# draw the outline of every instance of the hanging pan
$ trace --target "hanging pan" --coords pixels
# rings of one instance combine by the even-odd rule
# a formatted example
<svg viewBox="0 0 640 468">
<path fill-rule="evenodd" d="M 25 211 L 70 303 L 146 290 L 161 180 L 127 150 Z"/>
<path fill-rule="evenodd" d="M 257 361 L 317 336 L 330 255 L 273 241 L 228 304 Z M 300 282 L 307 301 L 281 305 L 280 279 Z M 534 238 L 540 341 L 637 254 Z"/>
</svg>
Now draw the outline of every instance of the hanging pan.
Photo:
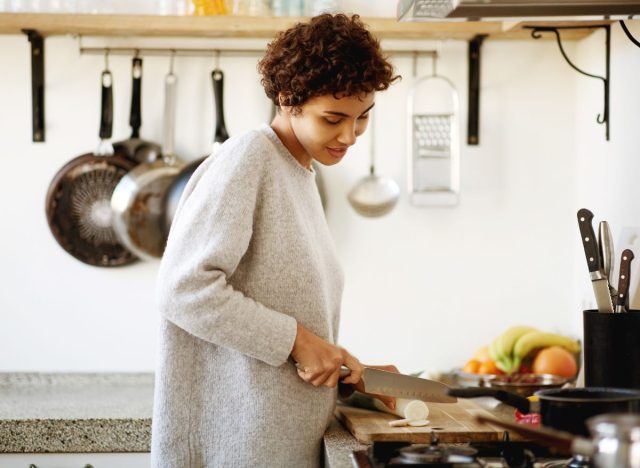
<svg viewBox="0 0 640 468">
<path fill-rule="evenodd" d="M 163 206 L 162 201 L 166 191 L 172 180 L 183 169 L 183 164 L 176 155 L 174 149 L 174 136 L 177 78 L 173 71 L 173 57 L 170 70 L 165 80 L 164 142 L 161 158 L 153 162 L 141 164 L 124 176 L 117 185 L 111 199 L 111 205 L 114 215 L 114 229 L 120 241 L 141 258 L 152 259 L 161 257 L 165 249 L 166 238 L 162 225 Z"/>
<path fill-rule="evenodd" d="M 224 75 L 221 69 L 215 68 L 211 74 L 214 94 L 215 108 L 215 118 L 216 124 L 211 152 L 202 156 L 186 165 L 174 179 L 166 192 L 163 204 L 164 208 L 163 221 L 163 228 L 167 237 L 180 200 L 188 181 L 198 167 L 208 156 L 216 154 L 223 142 L 229 138 L 224 119 L 223 100 L 223 93 Z"/>
<path fill-rule="evenodd" d="M 49 226 L 57 242 L 71 255 L 82 262 L 96 266 L 120 266 L 133 262 L 137 258 L 119 240 L 114 230 L 110 200 L 114 189 L 123 176 L 135 166 L 135 162 L 121 154 L 115 153 L 110 140 L 112 134 L 113 112 L 112 77 L 107 64 L 101 75 L 101 102 L 100 143 L 95 153 L 89 153 L 76 157 L 59 170 L 50 184 L 46 198 L 46 213 Z"/>
<path fill-rule="evenodd" d="M 114 150 L 125 154 L 138 163 L 152 162 L 156 160 L 160 157 L 161 149 L 158 144 L 141 139 L 139 135 L 140 129 L 142 123 L 141 112 L 142 70 L 142 59 L 134 56 L 132 64 L 132 93 L 130 115 L 131 136 L 128 139 L 114 143 Z"/>
</svg>

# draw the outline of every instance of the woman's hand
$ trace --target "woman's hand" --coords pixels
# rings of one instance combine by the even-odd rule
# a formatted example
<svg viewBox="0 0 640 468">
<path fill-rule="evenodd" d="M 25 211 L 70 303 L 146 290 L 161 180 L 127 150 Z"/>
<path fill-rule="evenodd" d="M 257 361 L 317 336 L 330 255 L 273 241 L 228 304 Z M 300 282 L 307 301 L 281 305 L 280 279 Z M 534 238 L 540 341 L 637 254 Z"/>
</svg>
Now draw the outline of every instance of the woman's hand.
<svg viewBox="0 0 640 468">
<path fill-rule="evenodd" d="M 390 396 L 374 394 L 368 394 L 369 395 L 379 400 L 386 405 L 389 409 L 395 409 L 396 403 L 396 398 Z M 390 372 L 400 373 L 396 366 L 392 365 L 364 365 L 364 367 L 373 368 Z M 353 384 L 354 389 L 362 393 L 367 394 L 364 389 L 364 384 L 360 378 L 357 383 Z M 341 382 L 347 383 L 351 383 L 346 381 L 347 377 Z"/>
<path fill-rule="evenodd" d="M 344 379 L 344 383 L 354 383 L 360 381 L 363 369 L 359 361 L 347 351 L 324 340 L 298 324 L 298 329 L 291 356 L 298 364 L 298 375 L 305 381 L 317 386 L 336 387 L 340 376 L 340 370 L 343 365 L 351 370 L 351 374 Z"/>
</svg>

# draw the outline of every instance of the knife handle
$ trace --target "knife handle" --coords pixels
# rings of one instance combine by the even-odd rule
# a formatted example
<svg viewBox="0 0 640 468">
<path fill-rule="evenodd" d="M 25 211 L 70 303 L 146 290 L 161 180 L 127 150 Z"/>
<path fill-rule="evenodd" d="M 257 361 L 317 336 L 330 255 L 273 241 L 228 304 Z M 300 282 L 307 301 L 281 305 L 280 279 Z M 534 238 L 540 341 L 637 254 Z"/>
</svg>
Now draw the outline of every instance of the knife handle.
<svg viewBox="0 0 640 468">
<path fill-rule="evenodd" d="M 616 312 L 628 312 L 628 307 L 629 297 L 628 297 L 630 282 L 630 271 L 631 261 L 633 260 L 634 256 L 633 252 L 629 249 L 625 249 L 622 253 L 621 257 L 620 266 Z"/>
<path fill-rule="evenodd" d="M 342 366 L 340 370 L 340 378 L 342 378 L 346 377 L 351 374 L 351 370 L 348 368 L 344 366 Z M 303 370 L 303 368 L 299 363 L 295 363 L 295 367 L 300 370 Z"/>
<path fill-rule="evenodd" d="M 595 233 L 592 224 L 594 214 L 584 207 L 577 212 L 577 215 L 582 242 L 588 264 L 589 272 L 601 271 L 599 249 Z"/>
</svg>

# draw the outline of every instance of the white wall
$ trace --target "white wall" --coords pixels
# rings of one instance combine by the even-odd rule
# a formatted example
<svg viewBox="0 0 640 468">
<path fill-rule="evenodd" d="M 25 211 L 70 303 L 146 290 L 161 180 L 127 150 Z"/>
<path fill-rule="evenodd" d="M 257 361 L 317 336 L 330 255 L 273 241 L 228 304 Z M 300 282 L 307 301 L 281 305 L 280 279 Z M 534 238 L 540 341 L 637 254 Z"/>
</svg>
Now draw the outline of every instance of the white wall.
<svg viewBox="0 0 640 468">
<path fill-rule="evenodd" d="M 511 323 L 528 323 L 577 335 L 582 282 L 573 279 L 583 272 L 574 218 L 576 206 L 584 204 L 609 217 L 615 227 L 633 221 L 633 198 L 622 201 L 628 189 L 634 190 L 631 170 L 624 175 L 625 185 L 611 193 L 611 202 L 624 201 L 616 210 L 584 187 L 604 170 L 592 162 L 607 153 L 623 168 L 636 167 L 632 134 L 640 119 L 636 112 L 639 91 L 633 82 L 640 52 L 615 34 L 613 47 L 612 142 L 605 143 L 601 127 L 592 122 L 601 102 L 599 90 L 594 89 L 564 63 L 553 41 L 488 41 L 483 45 L 480 147 L 466 147 L 466 131 L 462 132 L 461 204 L 456 208 L 412 208 L 406 197 L 405 101 L 411 81 L 411 59 L 393 59 L 404 80 L 377 98 L 377 148 L 379 173 L 396 178 L 404 193 L 392 214 L 376 220 L 359 218 L 346 203 L 346 193 L 367 170 L 369 145 L 367 133 L 341 165 L 323 171 L 329 194 L 328 219 L 347 274 L 340 342 L 366 363 L 396 363 L 404 372 L 430 368 L 446 369 L 462 363 L 478 347 Z M 72 157 L 94 149 L 97 142 L 99 106 L 98 79 L 104 59 L 97 56 L 79 56 L 75 38 L 52 37 L 46 41 L 47 143 L 31 144 L 28 41 L 22 36 L 3 36 L 0 41 L 3 76 L 0 88 L 0 133 L 5 151 L 0 154 L 3 225 L 0 253 L 0 370 L 153 370 L 158 315 L 152 302 L 157 262 L 142 262 L 122 268 L 104 269 L 87 266 L 73 259 L 57 245 L 48 229 L 44 214 L 44 199 L 49 182 L 60 167 Z M 207 152 L 213 132 L 212 102 L 209 79 L 213 58 L 178 58 L 179 91 L 177 149 L 188 160 Z M 265 122 L 270 110 L 259 86 L 253 57 L 222 57 L 220 64 L 226 72 L 225 104 L 227 127 L 233 135 Z M 168 68 L 167 58 L 147 57 L 144 64 L 142 136 L 161 140 L 162 79 Z M 128 136 L 129 57 L 110 57 L 115 80 L 115 138 Z M 439 71 L 454 80 L 466 109 L 467 63 L 466 42 L 444 42 Z M 587 62 L 600 63 L 597 38 L 566 44 L 568 52 Z M 217 41 L 184 41 L 190 45 L 216 45 Z M 428 63 L 421 63 L 420 74 L 429 71 Z M 461 112 L 462 129 L 466 128 L 466 112 Z"/>
</svg>

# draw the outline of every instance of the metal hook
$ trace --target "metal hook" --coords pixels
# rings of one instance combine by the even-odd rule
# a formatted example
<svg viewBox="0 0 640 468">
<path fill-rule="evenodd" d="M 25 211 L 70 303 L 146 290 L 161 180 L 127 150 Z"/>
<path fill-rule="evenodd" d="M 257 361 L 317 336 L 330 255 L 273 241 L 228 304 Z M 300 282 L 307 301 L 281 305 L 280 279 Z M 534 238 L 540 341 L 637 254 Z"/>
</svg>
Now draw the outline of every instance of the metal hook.
<svg viewBox="0 0 640 468">
<path fill-rule="evenodd" d="M 417 75 L 417 67 L 418 53 L 417 51 L 413 51 L 412 62 L 412 77 L 414 77 L 414 79 Z"/>
<path fill-rule="evenodd" d="M 170 74 L 173 74 L 174 68 L 174 61 L 175 53 L 176 53 L 175 49 L 171 49 L 170 60 L 170 68 L 169 70 Z"/>
<path fill-rule="evenodd" d="M 107 48 L 104 49 L 105 53 L 104 57 L 105 61 L 105 70 L 108 71 L 109 69 L 109 49 Z"/>
<path fill-rule="evenodd" d="M 432 56 L 432 76 L 437 76 L 437 63 L 438 57 L 437 53 Z"/>
<path fill-rule="evenodd" d="M 134 58 L 139 58 L 139 49 L 136 48 L 134 52 Z"/>
<path fill-rule="evenodd" d="M 220 54 L 221 54 L 219 49 L 215 49 L 217 50 L 214 50 L 214 69 L 219 69 L 219 64 Z"/>
</svg>

